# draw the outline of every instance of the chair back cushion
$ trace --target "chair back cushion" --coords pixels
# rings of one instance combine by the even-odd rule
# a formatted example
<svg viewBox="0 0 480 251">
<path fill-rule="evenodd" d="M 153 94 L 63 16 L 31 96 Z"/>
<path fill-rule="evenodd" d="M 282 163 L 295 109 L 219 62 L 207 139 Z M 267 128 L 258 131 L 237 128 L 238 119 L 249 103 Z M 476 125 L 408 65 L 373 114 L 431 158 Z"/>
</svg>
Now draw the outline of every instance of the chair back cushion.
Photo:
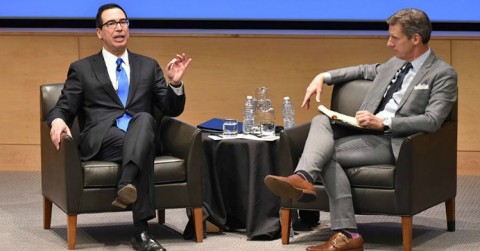
<svg viewBox="0 0 480 251">
<path fill-rule="evenodd" d="M 444 120 L 447 122 L 458 122 L 458 99 L 453 105 L 448 117 Z"/>
<path fill-rule="evenodd" d="M 61 91 L 63 87 L 63 83 L 54 83 L 52 84 L 46 84 L 41 86 L 40 89 L 41 100 L 40 101 L 41 117 L 41 121 L 46 121 L 48 114 L 50 111 L 56 104 L 60 95 L 61 95 Z"/>
<path fill-rule="evenodd" d="M 359 109 L 365 97 L 368 90 L 371 86 L 372 81 L 359 79 L 360 80 L 354 80 L 342 83 L 335 84 L 333 89 L 331 103 L 331 109 L 347 115 L 354 116 Z"/>
</svg>

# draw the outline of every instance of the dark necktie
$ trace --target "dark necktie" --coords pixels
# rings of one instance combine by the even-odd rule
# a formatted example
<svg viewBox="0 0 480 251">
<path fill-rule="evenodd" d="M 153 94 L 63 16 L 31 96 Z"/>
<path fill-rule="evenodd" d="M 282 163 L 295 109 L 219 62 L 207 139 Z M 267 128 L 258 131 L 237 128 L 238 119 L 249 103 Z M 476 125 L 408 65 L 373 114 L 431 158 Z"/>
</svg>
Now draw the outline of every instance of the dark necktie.
<svg viewBox="0 0 480 251">
<path fill-rule="evenodd" d="M 118 87 L 117 93 L 124 107 L 126 107 L 126 104 L 128 96 L 128 91 L 129 87 L 127 74 L 122 66 L 123 59 L 119 58 L 118 58 L 116 62 L 117 64 L 116 72 Z M 128 126 L 128 124 L 131 118 L 130 114 L 124 113 L 122 116 L 116 119 L 117 125 L 118 128 L 124 130 L 126 133 Z"/>
<path fill-rule="evenodd" d="M 407 62 L 406 64 L 401 67 L 397 72 L 395 76 L 392 80 L 384 97 L 381 103 L 377 109 L 375 113 L 377 113 L 383 110 L 392 97 L 394 93 L 400 90 L 404 79 L 409 70 L 413 67 L 411 63 Z"/>
</svg>

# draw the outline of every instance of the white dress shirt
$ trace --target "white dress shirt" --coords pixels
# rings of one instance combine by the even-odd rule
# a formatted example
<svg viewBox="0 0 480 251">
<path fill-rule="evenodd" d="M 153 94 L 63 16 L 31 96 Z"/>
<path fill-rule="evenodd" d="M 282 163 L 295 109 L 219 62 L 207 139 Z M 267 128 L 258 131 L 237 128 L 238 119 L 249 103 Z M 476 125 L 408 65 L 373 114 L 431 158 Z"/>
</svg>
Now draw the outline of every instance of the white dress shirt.
<svg viewBox="0 0 480 251">
<path fill-rule="evenodd" d="M 111 81 L 116 92 L 118 89 L 117 75 L 116 73 L 117 65 L 116 61 L 118 57 L 109 52 L 104 48 L 102 50 L 102 54 L 104 58 L 104 60 L 106 64 L 108 74 Z M 130 85 L 130 67 L 128 57 L 128 52 L 127 50 L 121 55 L 122 61 L 123 59 L 122 65 L 127 75 L 128 81 Z"/>
</svg>

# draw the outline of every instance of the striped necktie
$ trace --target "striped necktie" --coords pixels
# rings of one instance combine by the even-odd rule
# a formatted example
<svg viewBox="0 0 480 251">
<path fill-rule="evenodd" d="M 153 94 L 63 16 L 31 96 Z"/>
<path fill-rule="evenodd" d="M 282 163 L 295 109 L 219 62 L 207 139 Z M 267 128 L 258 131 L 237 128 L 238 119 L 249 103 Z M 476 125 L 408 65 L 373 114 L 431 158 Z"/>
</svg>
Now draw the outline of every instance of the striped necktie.
<svg viewBox="0 0 480 251">
<path fill-rule="evenodd" d="M 413 67 L 411 63 L 409 62 L 408 62 L 401 67 L 397 72 L 395 76 L 392 80 L 388 88 L 387 92 L 386 92 L 382 101 L 375 113 L 375 114 L 383 110 L 387 104 L 393 96 L 394 93 L 400 90 L 404 79 L 409 70 Z"/>
</svg>

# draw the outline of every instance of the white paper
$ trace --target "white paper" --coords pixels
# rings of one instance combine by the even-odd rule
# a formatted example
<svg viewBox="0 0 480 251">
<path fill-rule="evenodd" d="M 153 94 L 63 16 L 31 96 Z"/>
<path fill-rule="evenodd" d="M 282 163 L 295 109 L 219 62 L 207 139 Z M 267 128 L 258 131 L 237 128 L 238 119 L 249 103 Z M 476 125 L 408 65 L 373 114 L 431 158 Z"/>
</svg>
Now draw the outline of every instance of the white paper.
<svg viewBox="0 0 480 251">
<path fill-rule="evenodd" d="M 274 141 L 279 139 L 279 136 L 274 135 L 268 136 L 264 136 L 258 137 L 254 135 L 246 134 L 237 134 L 237 135 L 233 137 L 231 136 L 226 137 L 221 134 L 210 134 L 208 137 L 214 140 L 220 140 L 239 139 L 257 140 L 260 141 Z"/>
</svg>

